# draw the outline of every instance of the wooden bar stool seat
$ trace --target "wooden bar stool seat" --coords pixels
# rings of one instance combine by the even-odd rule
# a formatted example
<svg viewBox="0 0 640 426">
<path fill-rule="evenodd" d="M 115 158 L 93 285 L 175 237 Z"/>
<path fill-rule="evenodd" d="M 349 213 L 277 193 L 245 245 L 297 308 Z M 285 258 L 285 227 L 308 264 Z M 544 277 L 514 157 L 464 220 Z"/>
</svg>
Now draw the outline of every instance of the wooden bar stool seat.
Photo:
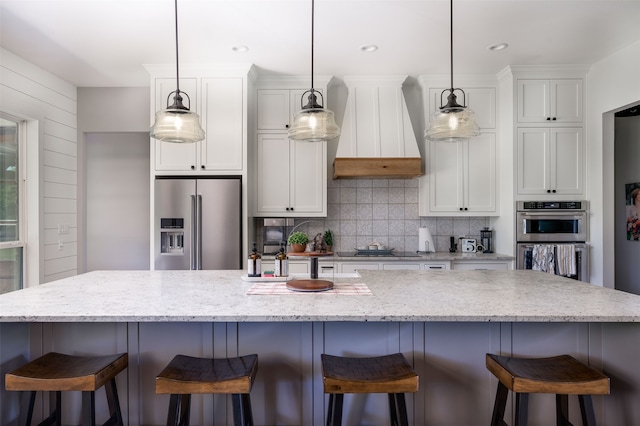
<svg viewBox="0 0 640 426">
<path fill-rule="evenodd" d="M 253 422 L 250 399 L 250 393 L 257 372 L 258 358 L 256 354 L 232 358 L 223 358 L 217 359 L 192 357 L 178 354 L 156 377 L 156 394 L 171 394 L 167 421 L 167 425 L 188 425 L 190 413 L 190 394 L 231 394 L 232 398 L 234 414 L 234 425 L 239 426 L 252 426 Z"/>
<path fill-rule="evenodd" d="M 321 354 L 323 374 L 324 393 L 329 394 L 329 402 L 327 426 L 341 426 L 343 399 L 345 393 L 388 393 L 391 424 L 397 426 L 408 424 L 408 420 L 404 393 L 418 391 L 419 381 L 418 376 L 402 353 L 398 353 L 390 355 L 364 358 L 343 357 Z"/>
<path fill-rule="evenodd" d="M 565 426 L 570 425 L 568 418 L 568 395 L 578 395 L 583 426 L 592 426 L 596 425 L 591 395 L 602 394 L 609 394 L 610 388 L 608 377 L 570 356 L 566 355 L 544 358 L 517 358 L 486 354 L 486 367 L 499 381 L 491 424 L 493 426 L 505 426 L 504 413 L 509 389 L 516 394 L 516 426 L 526 426 L 528 411 L 528 394 L 533 393 L 556 394 L 556 421 L 558 426 Z"/>
<path fill-rule="evenodd" d="M 95 425 L 95 391 L 104 385 L 106 393 L 110 417 L 103 425 L 124 425 L 119 405 L 115 377 L 128 366 L 128 357 L 126 353 L 102 356 L 76 356 L 50 352 L 5 375 L 5 388 L 10 391 L 22 391 L 19 425 L 29 426 L 32 420 L 36 391 L 56 392 L 56 405 L 48 418 L 39 425 L 61 424 L 61 391 L 82 391 L 82 421 L 84 425 Z"/>
</svg>

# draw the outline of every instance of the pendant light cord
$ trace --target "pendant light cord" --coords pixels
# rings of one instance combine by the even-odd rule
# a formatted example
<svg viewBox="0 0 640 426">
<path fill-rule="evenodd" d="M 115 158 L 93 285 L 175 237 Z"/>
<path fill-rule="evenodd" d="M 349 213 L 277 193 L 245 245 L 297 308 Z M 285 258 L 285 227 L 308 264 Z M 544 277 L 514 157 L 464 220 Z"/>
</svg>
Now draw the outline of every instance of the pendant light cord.
<svg viewBox="0 0 640 426">
<path fill-rule="evenodd" d="M 454 89 L 453 82 L 453 0 L 450 0 L 450 57 L 451 79 L 451 90 L 453 94 L 453 87 Z"/>
<path fill-rule="evenodd" d="M 314 13 L 315 9 L 314 4 L 314 0 L 312 0 L 311 29 L 311 91 L 313 95 L 314 89 L 314 20 Z"/>
<path fill-rule="evenodd" d="M 174 0 L 175 6 L 175 32 L 176 38 L 175 36 L 176 54 L 176 94 L 178 95 L 180 94 L 179 85 L 179 79 L 178 50 L 178 13 L 177 0 Z"/>
</svg>

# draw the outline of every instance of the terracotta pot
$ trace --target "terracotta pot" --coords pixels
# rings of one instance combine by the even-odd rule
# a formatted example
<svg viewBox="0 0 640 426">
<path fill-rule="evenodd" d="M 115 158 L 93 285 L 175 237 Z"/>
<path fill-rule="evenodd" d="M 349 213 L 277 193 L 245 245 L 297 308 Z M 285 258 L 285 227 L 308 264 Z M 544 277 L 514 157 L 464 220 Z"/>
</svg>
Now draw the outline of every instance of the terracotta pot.
<svg viewBox="0 0 640 426">
<path fill-rule="evenodd" d="M 332 252 L 332 245 L 327 245 L 326 249 L 328 253 Z"/>
<path fill-rule="evenodd" d="M 291 244 L 291 251 L 297 253 L 304 252 L 306 249 L 307 244 L 306 243 L 304 244 Z"/>
</svg>

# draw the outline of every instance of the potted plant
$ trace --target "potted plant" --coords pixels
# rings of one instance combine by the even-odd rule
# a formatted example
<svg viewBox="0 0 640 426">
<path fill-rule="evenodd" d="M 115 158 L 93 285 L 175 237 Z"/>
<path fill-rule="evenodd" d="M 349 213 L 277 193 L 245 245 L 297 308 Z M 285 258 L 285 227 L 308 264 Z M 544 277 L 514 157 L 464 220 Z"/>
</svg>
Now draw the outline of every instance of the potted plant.
<svg viewBox="0 0 640 426">
<path fill-rule="evenodd" d="M 325 231 L 323 237 L 325 245 L 326 243 L 326 248 L 327 252 L 331 252 L 332 251 L 332 247 L 334 243 L 333 234 L 333 233 L 330 229 Z"/>
<path fill-rule="evenodd" d="M 309 238 L 307 234 L 301 231 L 292 232 L 288 238 L 288 242 L 291 246 L 293 252 L 303 252 L 306 250 L 306 246 L 309 241 Z"/>
</svg>

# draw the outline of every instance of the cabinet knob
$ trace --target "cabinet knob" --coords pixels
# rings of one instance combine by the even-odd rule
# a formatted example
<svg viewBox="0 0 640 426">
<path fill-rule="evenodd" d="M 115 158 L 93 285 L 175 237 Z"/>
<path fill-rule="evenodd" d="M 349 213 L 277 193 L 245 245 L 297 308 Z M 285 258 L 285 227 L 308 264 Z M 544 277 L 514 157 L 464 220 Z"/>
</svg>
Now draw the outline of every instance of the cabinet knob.
<svg viewBox="0 0 640 426">
<path fill-rule="evenodd" d="M 289 128 L 289 124 L 286 124 L 285 127 L 286 128 L 288 129 Z"/>
<path fill-rule="evenodd" d="M 548 190 L 545 192 L 550 193 L 551 193 L 551 190 Z"/>
<path fill-rule="evenodd" d="M 463 208 L 461 207 L 458 209 L 461 211 L 463 211 Z"/>
<path fill-rule="evenodd" d="M 555 117 L 553 117 L 552 120 L 555 121 L 558 119 Z"/>
<path fill-rule="evenodd" d="M 193 170 L 195 170 L 195 165 L 191 165 L 190 168 Z"/>
<path fill-rule="evenodd" d="M 469 209 L 466 207 L 463 209 L 466 211 Z"/>
<path fill-rule="evenodd" d="M 546 120 L 549 121 L 552 119 L 549 117 L 547 117 Z"/>
<path fill-rule="evenodd" d="M 201 169 L 205 169 L 205 165 L 201 165 Z"/>
<path fill-rule="evenodd" d="M 557 193 L 556 192 L 555 188 L 554 190 L 552 190 L 553 193 Z"/>
</svg>

